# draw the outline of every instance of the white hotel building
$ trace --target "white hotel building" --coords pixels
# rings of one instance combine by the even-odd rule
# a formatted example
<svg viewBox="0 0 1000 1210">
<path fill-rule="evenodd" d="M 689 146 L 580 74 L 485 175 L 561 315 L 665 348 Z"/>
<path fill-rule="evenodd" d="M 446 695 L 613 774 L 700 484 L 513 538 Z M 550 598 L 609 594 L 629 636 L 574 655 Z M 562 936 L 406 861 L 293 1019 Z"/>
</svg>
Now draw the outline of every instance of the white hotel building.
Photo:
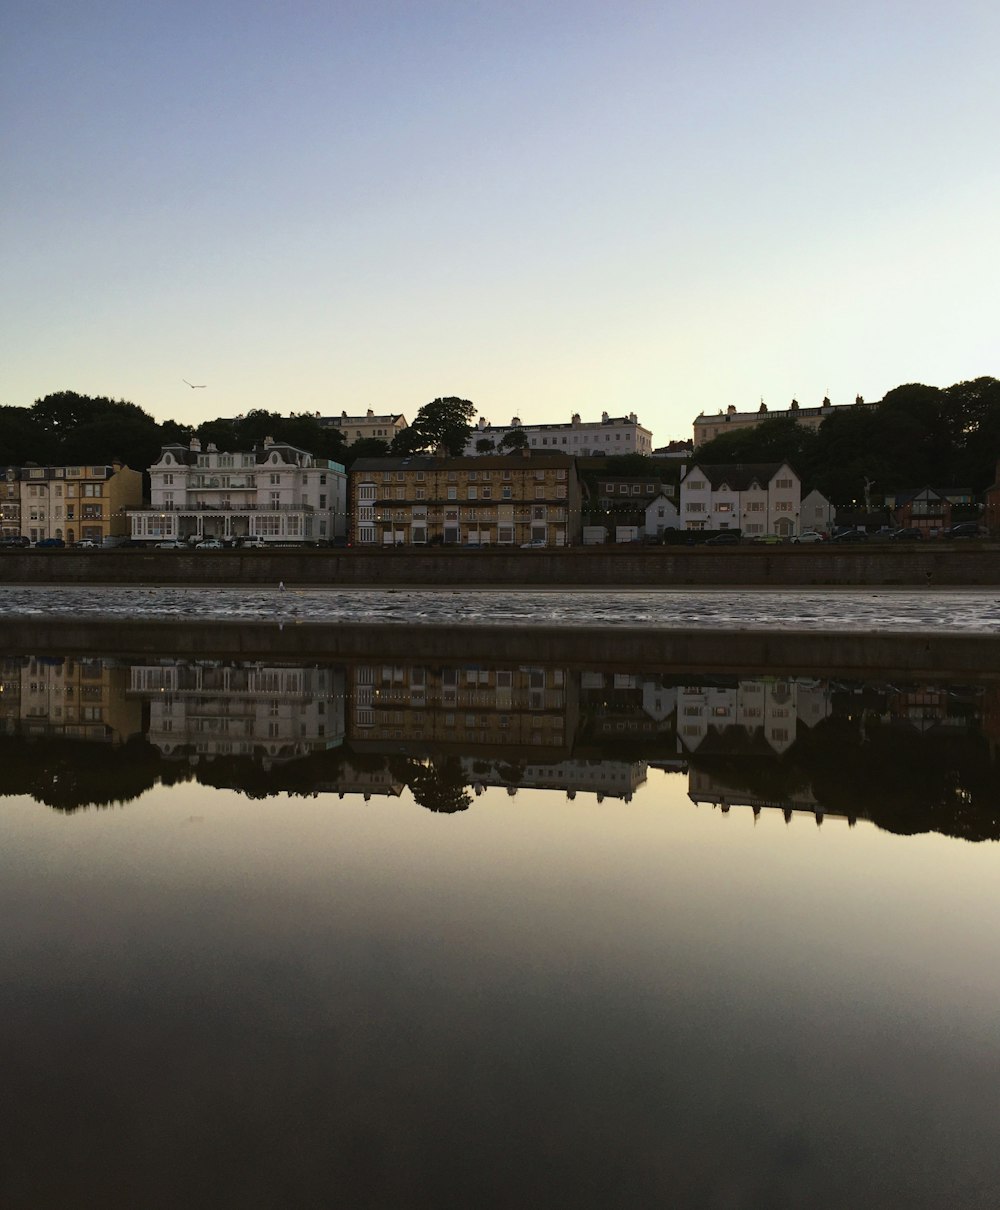
<svg viewBox="0 0 1000 1210">
<path fill-rule="evenodd" d="M 472 430 L 465 451 L 466 456 L 480 454 L 477 443 L 485 440 L 492 441 L 495 450 L 500 453 L 499 443 L 509 432 L 522 429 L 528 438 L 528 448 L 545 452 L 559 452 L 576 457 L 605 456 L 634 453 L 651 455 L 653 445 L 651 431 L 640 425 L 635 413 L 620 417 L 612 417 L 605 411 L 599 421 L 583 422 L 579 414 L 573 414 L 569 423 L 523 424 L 518 416 L 513 417 L 509 425 L 493 425 L 482 416 Z"/>
<path fill-rule="evenodd" d="M 343 466 L 266 437 L 262 446 L 247 452 L 220 451 L 210 442 L 205 451 L 196 437 L 188 445 L 165 445 L 157 462 L 149 468 L 151 508 L 130 511 L 132 538 L 141 541 L 217 539 L 227 541 L 257 539 L 278 544 L 326 540 L 346 534 L 347 477 Z"/>
</svg>

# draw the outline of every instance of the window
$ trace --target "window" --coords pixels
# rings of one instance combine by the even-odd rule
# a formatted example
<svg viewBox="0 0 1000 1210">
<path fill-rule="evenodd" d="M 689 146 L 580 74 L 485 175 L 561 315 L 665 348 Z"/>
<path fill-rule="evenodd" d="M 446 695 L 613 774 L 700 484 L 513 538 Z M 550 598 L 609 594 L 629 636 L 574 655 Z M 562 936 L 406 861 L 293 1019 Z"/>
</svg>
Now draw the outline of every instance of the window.
<svg viewBox="0 0 1000 1210">
<path fill-rule="evenodd" d="M 545 498 L 545 491 L 543 486 L 536 486 L 534 490 L 534 497 L 537 501 Z"/>
<path fill-rule="evenodd" d="M 280 485 L 280 474 L 276 473 L 272 473 L 269 477 L 269 481 L 271 485 Z"/>
<path fill-rule="evenodd" d="M 457 486 L 451 485 L 447 487 L 447 500 L 457 500 Z"/>
<path fill-rule="evenodd" d="M 703 481 L 697 480 L 690 480 L 687 485 L 691 490 L 704 490 L 707 484 Z"/>
<path fill-rule="evenodd" d="M 426 487 L 416 487 L 415 489 L 414 496 L 416 500 L 422 500 L 426 499 Z"/>
<path fill-rule="evenodd" d="M 790 489 L 793 485 L 793 481 L 787 478 L 785 479 L 780 479 L 775 481 L 775 487 L 779 489 Z"/>
<path fill-rule="evenodd" d="M 478 489 L 474 486 L 469 486 L 467 489 L 467 500 L 476 500 L 478 497 Z"/>
<path fill-rule="evenodd" d="M 706 505 L 702 502 L 688 502 L 685 507 L 685 511 L 689 513 L 700 513 L 706 511 Z"/>
<path fill-rule="evenodd" d="M 487 484 L 482 487 L 482 499 L 490 499 L 492 495 L 492 491 L 491 486 Z"/>
</svg>

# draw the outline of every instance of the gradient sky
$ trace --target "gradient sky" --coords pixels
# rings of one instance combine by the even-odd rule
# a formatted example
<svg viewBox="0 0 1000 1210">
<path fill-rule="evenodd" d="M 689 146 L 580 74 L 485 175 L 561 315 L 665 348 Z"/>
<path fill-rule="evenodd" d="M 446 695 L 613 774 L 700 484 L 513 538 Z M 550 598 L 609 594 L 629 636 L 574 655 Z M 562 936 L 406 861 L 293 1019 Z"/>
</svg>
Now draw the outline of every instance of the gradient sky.
<svg viewBox="0 0 1000 1210">
<path fill-rule="evenodd" d="M 788 2 L 529 0 L 171 0 L 7 0 L 0 23 L 0 248 L 2 255 L 0 404 L 23 405 L 60 388 L 133 400 L 158 417 L 190 422 L 247 411 L 415 411 L 441 393 L 469 397 L 490 420 L 552 421 L 636 411 L 658 443 L 689 435 L 696 413 L 726 407 L 853 401 L 913 380 L 941 385 L 998 372 L 1000 9 L 995 0 Z M 192 393 L 181 378 L 209 386 Z"/>
</svg>

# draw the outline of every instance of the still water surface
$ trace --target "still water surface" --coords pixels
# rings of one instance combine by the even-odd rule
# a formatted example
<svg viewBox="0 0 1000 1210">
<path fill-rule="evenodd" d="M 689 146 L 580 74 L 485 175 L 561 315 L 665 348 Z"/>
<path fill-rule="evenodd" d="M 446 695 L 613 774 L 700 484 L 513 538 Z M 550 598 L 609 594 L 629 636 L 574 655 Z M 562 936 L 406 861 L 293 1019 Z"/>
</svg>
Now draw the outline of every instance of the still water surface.
<svg viewBox="0 0 1000 1210">
<path fill-rule="evenodd" d="M 996 1206 L 1000 1187 L 996 1132 L 1000 1104 L 1000 889 L 992 687 L 687 678 L 685 685 L 616 673 L 491 669 L 303 669 L 46 659 L 7 662 L 0 764 L 2 1066 L 7 1112 L 1 1191 L 4 1206 L 696 1206 L 701 1207 Z M 248 752 L 234 757 L 223 733 L 243 728 Z M 486 696 L 499 694 L 503 711 L 484 722 Z M 375 692 L 392 696 L 392 709 L 371 709 Z"/>
</svg>

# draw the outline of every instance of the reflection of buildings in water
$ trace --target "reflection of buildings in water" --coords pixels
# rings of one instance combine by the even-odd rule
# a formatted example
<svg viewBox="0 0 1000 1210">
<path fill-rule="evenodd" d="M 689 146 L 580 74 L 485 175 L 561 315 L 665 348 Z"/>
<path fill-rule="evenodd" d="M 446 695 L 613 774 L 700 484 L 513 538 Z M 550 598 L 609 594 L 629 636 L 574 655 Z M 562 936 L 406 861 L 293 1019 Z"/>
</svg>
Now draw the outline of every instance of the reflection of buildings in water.
<svg viewBox="0 0 1000 1210">
<path fill-rule="evenodd" d="M 811 727 L 829 716 L 831 709 L 829 685 L 812 681 L 754 679 L 740 681 L 734 686 L 686 685 L 677 690 L 678 750 L 706 753 L 769 751 L 780 755 L 795 743 L 798 723 Z"/>
<path fill-rule="evenodd" d="M 923 734 L 938 733 L 965 733 L 973 721 L 981 717 L 985 720 L 985 699 L 989 692 L 995 692 L 992 686 L 987 690 L 979 687 L 963 690 L 944 685 L 918 685 L 899 687 L 891 685 L 886 688 L 885 704 L 887 719 L 893 724 L 905 724 Z"/>
<path fill-rule="evenodd" d="M 808 812 L 821 822 L 826 814 L 810 788 L 793 792 L 781 800 L 770 799 L 755 795 L 744 788 L 735 786 L 710 771 L 693 767 L 689 768 L 689 799 L 697 805 L 705 804 L 720 808 L 725 814 L 733 807 L 751 807 L 756 817 L 763 809 L 779 809 L 784 813 L 786 820 L 790 820 L 794 812 Z"/>
<path fill-rule="evenodd" d="M 396 778 L 391 770 L 385 765 L 371 770 L 358 768 L 348 760 L 338 767 L 336 781 L 319 781 L 314 785 L 315 792 L 334 793 L 341 799 L 348 795 L 360 795 L 368 802 L 374 797 L 401 797 L 406 784 Z"/>
<path fill-rule="evenodd" d="M 265 767 L 339 746 L 344 738 L 344 679 L 342 671 L 331 668 L 200 662 L 132 666 L 130 692 L 149 703 L 149 739 L 165 757 L 250 756 L 263 759 Z"/>
<path fill-rule="evenodd" d="M 599 802 L 608 797 L 630 801 L 636 790 L 646 781 L 647 765 L 644 761 L 586 760 L 565 760 L 550 764 L 519 764 L 514 770 L 501 764 L 487 765 L 479 759 L 469 757 L 462 760 L 462 767 L 470 784 L 478 795 L 487 786 L 504 786 L 511 795 L 524 788 L 564 791 L 571 801 L 578 792 L 596 794 Z"/>
<path fill-rule="evenodd" d="M 453 750 L 458 754 L 492 752 L 511 758 L 521 751 L 529 756 L 540 748 L 560 758 L 571 750 L 577 719 L 577 694 L 573 683 L 562 668 L 524 667 L 501 668 L 485 664 L 454 666 L 359 664 L 349 669 L 350 691 L 347 733 L 353 749 L 418 754 Z"/>
<path fill-rule="evenodd" d="M 596 744 L 616 739 L 634 740 L 640 737 L 669 736 L 671 744 L 675 722 L 677 686 L 663 684 L 661 678 L 629 673 L 588 670 L 581 674 L 581 706 L 587 716 L 587 735 L 591 743 Z"/>
<path fill-rule="evenodd" d="M 66 657 L 31 657 L 20 660 L 4 660 L 2 668 L 0 699 L 0 733 L 40 737 L 59 737 L 118 745 L 142 731 L 141 706 L 125 697 L 126 672 L 112 661 Z"/>
</svg>

